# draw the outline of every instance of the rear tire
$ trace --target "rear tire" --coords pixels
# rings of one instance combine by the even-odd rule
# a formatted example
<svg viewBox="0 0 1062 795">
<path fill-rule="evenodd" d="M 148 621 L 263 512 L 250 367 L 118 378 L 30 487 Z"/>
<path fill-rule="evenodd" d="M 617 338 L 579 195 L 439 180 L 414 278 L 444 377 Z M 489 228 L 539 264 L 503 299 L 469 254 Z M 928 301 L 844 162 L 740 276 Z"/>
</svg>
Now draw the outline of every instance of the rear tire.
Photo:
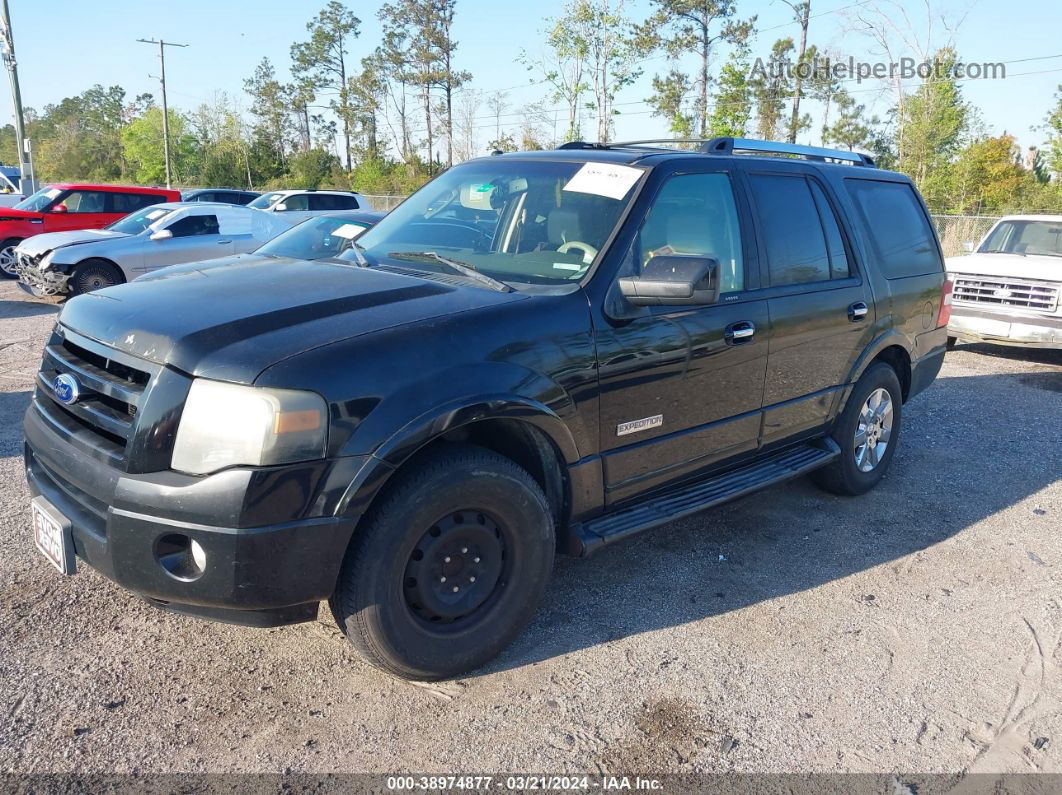
<svg viewBox="0 0 1062 795">
<path fill-rule="evenodd" d="M 17 273 L 14 269 L 15 260 L 14 255 L 14 250 L 22 240 L 17 238 L 9 238 L 0 242 L 0 278 L 13 279 L 17 279 Z"/>
<path fill-rule="evenodd" d="M 121 271 L 111 263 L 101 259 L 89 259 L 76 266 L 69 281 L 70 293 L 73 296 L 79 295 L 123 283 L 125 279 Z"/>
<path fill-rule="evenodd" d="M 899 380 L 894 369 L 883 361 L 871 365 L 856 383 L 846 405 L 831 434 L 841 449 L 840 457 L 811 474 L 813 481 L 821 488 L 831 493 L 849 496 L 861 495 L 877 485 L 887 470 L 900 438 L 902 414 L 902 393 Z"/>
<path fill-rule="evenodd" d="M 530 475 L 509 459 L 491 451 L 468 445 L 447 444 L 395 476 L 381 502 L 372 508 L 350 544 L 330 605 L 334 618 L 356 650 L 370 663 L 403 679 L 435 680 L 455 676 L 482 666 L 509 645 L 530 621 L 548 582 L 553 562 L 555 542 L 553 520 L 545 495 Z"/>
</svg>

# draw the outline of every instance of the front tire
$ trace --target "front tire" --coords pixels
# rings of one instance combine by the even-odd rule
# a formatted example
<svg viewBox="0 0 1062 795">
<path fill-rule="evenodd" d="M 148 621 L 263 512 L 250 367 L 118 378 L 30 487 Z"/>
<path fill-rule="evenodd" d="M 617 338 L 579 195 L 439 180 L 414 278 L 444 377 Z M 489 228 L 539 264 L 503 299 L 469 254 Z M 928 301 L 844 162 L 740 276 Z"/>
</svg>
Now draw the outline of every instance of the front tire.
<svg viewBox="0 0 1062 795">
<path fill-rule="evenodd" d="M 121 271 L 111 263 L 101 259 L 89 259 L 76 266 L 69 280 L 70 294 L 75 296 L 123 283 L 125 279 Z"/>
<path fill-rule="evenodd" d="M 486 664 L 512 642 L 531 619 L 548 582 L 553 563 L 555 540 L 552 516 L 545 495 L 531 476 L 509 459 L 491 451 L 468 445 L 447 444 L 398 474 L 379 504 L 373 506 L 350 544 L 330 605 L 334 618 L 353 646 L 369 663 L 405 679 L 436 680 L 462 674 Z"/>
<path fill-rule="evenodd" d="M 17 238 L 9 238 L 0 242 L 0 277 L 8 279 L 16 279 L 18 275 L 15 269 L 16 262 L 15 255 L 15 249 L 22 240 Z"/>
<path fill-rule="evenodd" d="M 875 486 L 885 475 L 900 438 L 902 411 L 902 390 L 895 370 L 887 364 L 880 362 L 871 365 L 858 380 L 840 417 L 835 426 L 832 436 L 841 449 L 840 457 L 811 474 L 812 479 L 821 488 L 835 494 L 850 496 L 863 494 Z"/>
</svg>

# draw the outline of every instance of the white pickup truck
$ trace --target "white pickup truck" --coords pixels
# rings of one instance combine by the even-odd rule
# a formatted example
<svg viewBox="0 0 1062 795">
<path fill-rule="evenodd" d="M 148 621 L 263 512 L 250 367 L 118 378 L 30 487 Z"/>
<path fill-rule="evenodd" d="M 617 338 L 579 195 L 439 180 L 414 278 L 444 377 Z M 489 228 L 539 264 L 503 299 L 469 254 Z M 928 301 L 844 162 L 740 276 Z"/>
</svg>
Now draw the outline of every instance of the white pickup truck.
<svg viewBox="0 0 1062 795">
<path fill-rule="evenodd" d="M 971 254 L 946 259 L 946 270 L 953 285 L 951 318 L 948 325 L 949 347 L 958 340 L 979 341 L 1047 348 L 1062 348 L 1062 215 L 1016 215 L 1001 218 Z"/>
</svg>

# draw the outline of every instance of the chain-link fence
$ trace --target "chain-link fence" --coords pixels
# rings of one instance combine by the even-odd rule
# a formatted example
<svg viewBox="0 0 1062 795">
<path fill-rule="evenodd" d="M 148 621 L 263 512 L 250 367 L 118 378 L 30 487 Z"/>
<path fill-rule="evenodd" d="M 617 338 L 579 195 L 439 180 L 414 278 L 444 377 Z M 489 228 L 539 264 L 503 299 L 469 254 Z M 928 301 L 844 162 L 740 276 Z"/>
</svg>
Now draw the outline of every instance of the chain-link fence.
<svg viewBox="0 0 1062 795">
<path fill-rule="evenodd" d="M 946 257 L 959 256 L 969 251 L 979 243 L 999 218 L 994 216 L 962 216 L 933 214 L 932 218 L 942 245 L 943 252 Z"/>
<path fill-rule="evenodd" d="M 361 194 L 371 202 L 373 209 L 379 211 L 388 211 L 392 210 L 408 197 L 404 195 L 383 195 Z"/>
</svg>

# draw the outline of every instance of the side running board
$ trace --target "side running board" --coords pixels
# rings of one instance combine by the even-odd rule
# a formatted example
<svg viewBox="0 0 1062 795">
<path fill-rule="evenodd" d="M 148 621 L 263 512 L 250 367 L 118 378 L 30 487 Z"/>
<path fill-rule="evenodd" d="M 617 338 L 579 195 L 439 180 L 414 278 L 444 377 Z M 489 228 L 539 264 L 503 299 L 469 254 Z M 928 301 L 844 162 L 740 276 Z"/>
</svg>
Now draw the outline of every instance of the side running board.
<svg viewBox="0 0 1062 795">
<path fill-rule="evenodd" d="M 807 473 L 827 463 L 840 455 L 840 449 L 833 439 L 826 437 L 775 453 L 751 464 L 669 492 L 634 507 L 607 514 L 576 525 L 572 528 L 575 554 L 585 557 L 606 545 L 633 535 Z"/>
</svg>

